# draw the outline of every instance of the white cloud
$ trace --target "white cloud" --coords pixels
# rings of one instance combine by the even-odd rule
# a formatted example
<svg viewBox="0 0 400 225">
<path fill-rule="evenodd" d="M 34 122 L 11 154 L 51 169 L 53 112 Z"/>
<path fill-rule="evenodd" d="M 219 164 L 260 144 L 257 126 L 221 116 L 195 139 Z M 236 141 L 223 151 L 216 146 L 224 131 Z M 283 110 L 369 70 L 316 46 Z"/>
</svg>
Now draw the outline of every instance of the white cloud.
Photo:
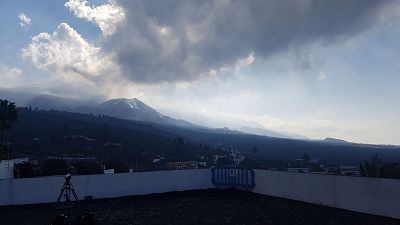
<svg viewBox="0 0 400 225">
<path fill-rule="evenodd" d="M 322 71 L 320 71 L 317 77 L 318 81 L 323 81 L 327 79 L 328 77 L 326 73 Z"/>
<path fill-rule="evenodd" d="M 3 64 L 0 64 L 0 87 L 8 87 L 13 86 L 20 81 L 22 71 L 20 68 L 14 67 L 10 67 Z"/>
<path fill-rule="evenodd" d="M 252 52 L 245 58 L 239 59 L 235 64 L 235 70 L 237 71 L 241 69 L 243 67 L 251 65 L 255 60 L 256 59 L 255 54 L 256 53 Z"/>
<path fill-rule="evenodd" d="M 63 77 L 65 80 L 73 82 L 78 81 L 83 81 L 87 83 L 100 84 L 104 84 L 115 75 L 118 74 L 118 68 L 113 62 L 112 56 L 102 52 L 100 48 L 95 46 L 88 42 L 76 31 L 66 23 L 61 23 L 56 30 L 52 34 L 46 33 L 41 33 L 33 37 L 31 42 L 26 48 L 22 49 L 22 57 L 26 59 L 30 59 L 37 68 L 42 69 L 59 76 Z"/>
<path fill-rule="evenodd" d="M 124 19 L 125 15 L 122 7 L 120 7 L 110 0 L 108 4 L 104 4 L 99 6 L 90 6 L 88 1 L 84 0 L 70 0 L 64 5 L 67 7 L 79 18 L 83 18 L 94 23 L 99 26 L 104 35 L 110 35 L 116 30 L 116 25 Z"/>
<path fill-rule="evenodd" d="M 392 143 L 398 140 L 398 129 L 389 123 L 379 121 L 367 126 L 346 121 L 343 116 L 337 118 L 326 115 L 317 118 L 309 114 L 328 104 L 347 111 L 342 115 L 349 115 L 349 109 L 360 108 L 359 98 L 351 96 L 351 107 L 344 107 L 349 100 L 331 86 L 344 68 L 352 63 L 334 64 L 335 60 L 325 60 L 325 56 L 340 55 L 338 49 L 328 54 L 327 46 L 331 46 L 330 50 L 338 48 L 333 39 L 355 35 L 374 25 L 376 18 L 365 18 L 363 13 L 353 18 L 343 18 L 335 13 L 327 15 L 318 11 L 290 12 L 297 20 L 276 20 L 282 14 L 280 10 L 288 11 L 286 6 L 277 2 L 265 3 L 261 1 L 243 1 L 209 2 L 173 1 L 166 3 L 159 1 L 136 1 L 126 0 L 112 1 L 95 7 L 85 0 L 70 0 L 64 5 L 77 17 L 91 22 L 100 28 L 103 35 L 97 45 L 92 44 L 64 22 L 52 33 L 41 33 L 32 38 L 31 43 L 22 52 L 23 57 L 32 61 L 33 65 L 70 82 L 60 84 L 57 90 L 66 89 L 72 92 L 81 88 L 78 84 L 90 84 L 94 94 L 102 93 L 110 97 L 139 97 L 152 106 L 163 106 L 166 111 L 203 125 L 216 126 L 239 126 L 255 121 L 275 130 L 302 134 L 314 138 L 322 138 L 329 136 L 352 140 Z M 325 86 L 314 85 L 316 80 L 322 82 L 328 79 Z M 348 26 L 340 25 L 341 21 L 354 21 Z M 298 30 L 297 21 L 300 25 L 309 24 L 304 29 Z M 336 65 L 338 72 L 325 64 Z M 322 10 L 334 11 L 330 5 Z M 380 8 L 366 5 L 367 10 Z M 354 112 L 369 115 L 366 110 Z M 310 10 L 316 7 L 305 7 Z M 345 12 L 356 12 L 350 9 Z M 73 85 L 79 86 L 72 90 Z M 124 67 L 124 73 L 119 72 Z"/>
<path fill-rule="evenodd" d="M 25 13 L 22 13 L 18 14 L 19 23 L 21 27 L 26 27 L 30 25 L 31 25 L 31 19 L 24 14 Z"/>
<path fill-rule="evenodd" d="M 5 65 L 0 65 L 0 78 L 9 78 L 13 79 L 18 77 L 22 74 L 22 70 L 20 68 L 16 68 L 16 67 L 11 68 Z"/>
</svg>

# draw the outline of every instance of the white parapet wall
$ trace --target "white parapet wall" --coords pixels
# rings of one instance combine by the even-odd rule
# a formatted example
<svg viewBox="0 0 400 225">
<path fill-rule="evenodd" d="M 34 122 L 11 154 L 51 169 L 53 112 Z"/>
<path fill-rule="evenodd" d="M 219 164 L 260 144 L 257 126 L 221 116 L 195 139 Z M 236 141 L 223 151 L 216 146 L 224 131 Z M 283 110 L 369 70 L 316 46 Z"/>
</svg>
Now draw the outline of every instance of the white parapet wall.
<svg viewBox="0 0 400 225">
<path fill-rule="evenodd" d="M 256 185 L 252 192 L 266 195 L 279 197 L 344 209 L 360 212 L 390 217 L 396 218 L 400 219 L 400 180 L 390 179 L 355 177 L 326 175 L 303 173 L 295 173 L 274 171 L 262 170 L 255 170 L 255 181 Z"/>
<path fill-rule="evenodd" d="M 400 219 L 400 180 L 326 175 L 303 173 L 296 173 L 262 170 L 255 170 L 255 187 L 252 191 L 256 193 L 290 199 L 327 206 L 372 214 L 391 217 Z M 90 195 L 95 199 L 168 192 L 214 188 L 211 180 L 212 174 L 210 169 L 203 169 L 199 170 L 181 170 L 141 172 L 133 173 L 72 176 L 72 182 L 80 199 Z M 18 179 L 6 179 L 0 180 L 0 205 L 8 205 L 31 204 L 55 202 L 64 183 L 64 176 L 54 176 L 49 177 Z"/>
<path fill-rule="evenodd" d="M 133 195 L 140 195 L 156 193 L 191 190 L 212 188 L 211 177 L 211 170 L 207 169 L 199 170 L 185 170 L 163 171 L 140 172 L 134 173 L 110 174 L 95 175 L 73 176 L 71 181 L 74 186 L 79 198 L 82 199 L 86 196 L 91 196 L 94 198 L 108 198 Z M 33 178 L 19 179 L 6 179 L 0 180 L 0 205 L 8 205 L 31 204 L 55 202 L 56 201 L 64 182 L 64 176 L 54 176 L 50 177 Z"/>
</svg>

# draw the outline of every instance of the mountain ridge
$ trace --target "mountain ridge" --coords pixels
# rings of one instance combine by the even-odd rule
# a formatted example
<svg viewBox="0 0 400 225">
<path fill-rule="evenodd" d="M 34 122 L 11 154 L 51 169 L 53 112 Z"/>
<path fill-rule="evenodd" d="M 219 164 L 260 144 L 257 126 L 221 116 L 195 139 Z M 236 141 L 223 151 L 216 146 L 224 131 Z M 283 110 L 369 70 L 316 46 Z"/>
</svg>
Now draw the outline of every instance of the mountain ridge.
<svg viewBox="0 0 400 225">
<path fill-rule="evenodd" d="M 185 120 L 174 118 L 160 113 L 137 98 L 117 98 L 104 101 L 98 100 L 100 99 L 83 101 L 71 98 L 47 94 L 39 94 L 27 93 L 16 90 L 0 89 L 0 94 L 10 100 L 15 101 L 17 105 L 47 110 L 57 110 L 81 113 L 90 114 L 102 114 L 124 119 L 143 121 L 153 123 L 164 125 L 168 125 L 184 127 L 201 128 L 209 129 L 219 133 L 230 132 L 241 132 L 251 134 L 280 138 L 295 139 L 308 139 L 308 138 L 298 135 L 272 131 L 266 128 L 255 128 L 248 127 L 249 129 L 230 129 L 230 131 L 224 130 L 224 128 L 210 128 L 205 126 L 192 123 Z M 258 131 L 253 130 L 258 129 Z"/>
<path fill-rule="evenodd" d="M 97 114 L 106 115 L 119 118 L 124 119 L 148 122 L 159 124 L 180 126 L 189 127 L 202 127 L 197 125 L 184 120 L 176 119 L 162 114 L 157 111 L 143 102 L 136 98 L 120 98 L 110 99 L 100 103 L 93 103 L 81 102 L 74 99 L 48 95 L 40 95 L 35 97 L 26 104 L 26 106 L 46 110 L 59 110 L 66 111 L 89 114 Z"/>
</svg>

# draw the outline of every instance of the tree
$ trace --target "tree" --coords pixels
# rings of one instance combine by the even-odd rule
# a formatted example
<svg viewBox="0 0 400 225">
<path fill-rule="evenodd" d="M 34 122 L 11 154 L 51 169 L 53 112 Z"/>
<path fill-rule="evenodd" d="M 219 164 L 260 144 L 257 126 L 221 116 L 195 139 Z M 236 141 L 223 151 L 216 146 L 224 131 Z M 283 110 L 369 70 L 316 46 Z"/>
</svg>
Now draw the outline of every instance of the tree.
<svg viewBox="0 0 400 225">
<path fill-rule="evenodd" d="M 62 160 L 46 160 L 43 165 L 42 170 L 42 175 L 46 176 L 57 175 L 64 175 L 70 172 L 70 168 L 67 162 Z"/>
<path fill-rule="evenodd" d="M 38 176 L 37 169 L 37 167 L 29 162 L 25 162 L 23 163 L 15 164 L 14 167 L 14 177 L 17 178 L 28 178 Z"/>
<path fill-rule="evenodd" d="M 255 158 L 256 154 L 258 150 L 256 147 L 253 147 L 252 150 L 254 160 Z"/>
<path fill-rule="evenodd" d="M 114 173 L 125 173 L 129 172 L 129 168 L 125 163 L 113 161 L 109 161 L 104 163 L 106 167 L 106 169 L 114 169 Z"/>
<path fill-rule="evenodd" d="M 13 123 L 17 121 L 17 110 L 15 104 L 15 103 L 10 102 L 7 100 L 1 100 L 0 98 L 0 147 L 3 147 L 3 142 L 5 131 L 11 128 L 12 123 Z"/>
<path fill-rule="evenodd" d="M 234 163 L 232 158 L 225 156 L 227 157 L 218 158 L 217 163 L 216 161 L 217 167 L 228 167 L 232 165 L 234 164 L 232 163 Z"/>
<path fill-rule="evenodd" d="M 69 136 L 69 128 L 67 123 L 65 123 L 64 126 L 64 132 L 67 137 Z"/>
<path fill-rule="evenodd" d="M 181 137 L 179 137 L 175 139 L 176 145 L 176 150 L 178 154 L 182 154 L 184 149 L 184 145 L 185 143 L 183 138 Z"/>
<path fill-rule="evenodd" d="M 76 163 L 75 162 L 74 166 L 77 174 L 82 175 L 95 174 L 99 174 L 103 173 L 102 169 L 102 165 L 99 163 L 91 161 L 80 161 Z"/>
<path fill-rule="evenodd" d="M 369 162 L 367 161 L 363 163 L 360 163 L 359 168 L 360 166 L 360 172 L 362 176 L 373 177 L 397 178 L 400 178 L 400 165 L 396 163 L 383 162 L 383 160 L 379 157 L 380 156 L 376 153 L 371 159 Z"/>
<path fill-rule="evenodd" d="M 310 156 L 307 154 L 303 154 L 302 157 L 302 159 L 305 164 L 309 164 L 311 160 Z"/>
<path fill-rule="evenodd" d="M 104 123 L 105 138 L 107 141 L 109 134 L 109 128 L 107 123 Z"/>
</svg>

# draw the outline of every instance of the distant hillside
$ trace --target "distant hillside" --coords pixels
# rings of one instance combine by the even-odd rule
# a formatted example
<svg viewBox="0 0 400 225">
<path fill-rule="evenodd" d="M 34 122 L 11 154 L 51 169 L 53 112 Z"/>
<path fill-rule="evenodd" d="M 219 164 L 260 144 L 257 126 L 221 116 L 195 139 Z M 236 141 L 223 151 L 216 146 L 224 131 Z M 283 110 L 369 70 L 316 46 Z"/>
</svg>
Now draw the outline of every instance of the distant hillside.
<svg viewBox="0 0 400 225">
<path fill-rule="evenodd" d="M 323 140 L 323 141 L 328 143 L 343 144 L 350 144 L 350 142 L 345 141 L 345 140 L 333 138 L 328 137 Z"/>
<path fill-rule="evenodd" d="M 123 119 L 128 119 L 132 120 L 143 121 L 165 125 L 198 128 L 205 128 L 204 126 L 191 123 L 187 121 L 173 118 L 162 114 L 158 112 L 138 99 L 134 98 L 130 99 L 121 98 L 117 99 L 111 99 L 101 103 L 92 101 L 82 101 L 70 98 L 66 98 L 52 95 L 37 95 L 30 93 L 25 93 L 17 90 L 5 89 L 0 89 L 0 95 L 12 101 L 16 102 L 18 106 L 23 106 L 47 110 L 56 110 L 98 115 L 98 114 L 107 115 Z M 230 130 L 229 128 L 223 128 L 219 129 L 219 132 L 234 132 L 238 133 L 242 132 L 247 133 L 267 136 L 280 138 L 303 139 L 307 139 L 309 138 L 299 135 L 273 131 L 263 128 L 242 127 L 239 131 Z"/>
<path fill-rule="evenodd" d="M 89 113 L 97 115 L 99 114 L 106 115 L 118 118 L 155 123 L 178 126 L 199 127 L 199 126 L 183 120 L 176 119 L 163 115 L 141 101 L 135 98 L 129 99 L 122 98 L 109 100 L 99 104 L 81 102 L 74 99 L 60 97 L 48 95 L 41 95 L 34 98 L 27 103 L 26 106 L 45 110 L 59 110 L 89 114 Z"/>
<path fill-rule="evenodd" d="M 258 147 L 257 155 L 279 159 L 292 159 L 308 153 L 312 158 L 318 158 L 321 162 L 343 164 L 357 164 L 362 161 L 368 160 L 373 154 L 377 153 L 386 160 L 393 161 L 400 161 L 400 148 L 391 146 L 341 145 L 339 144 L 310 141 L 275 138 L 248 134 L 227 130 L 190 127 L 183 127 L 125 120 L 104 116 L 98 116 L 56 111 L 39 111 L 20 109 L 18 122 L 10 132 L 11 147 L 14 154 L 27 155 L 34 155 L 42 158 L 47 154 L 60 152 L 69 153 L 90 153 L 102 158 L 110 158 L 129 161 L 135 158 L 139 153 L 148 152 L 152 154 L 174 153 L 176 146 L 175 139 L 181 137 L 189 143 L 186 147 L 188 156 L 194 156 L 200 152 L 218 148 L 233 149 L 243 152 L 251 153 L 252 147 Z M 105 143 L 119 143 L 106 148 Z M 63 138 L 68 136 L 76 139 Z"/>
<path fill-rule="evenodd" d="M 93 155 L 104 161 L 110 160 L 131 163 L 138 159 L 145 160 L 150 163 L 154 155 L 161 154 L 168 154 L 169 156 L 178 160 L 183 157 L 189 159 L 202 151 L 206 154 L 213 149 L 201 147 L 198 145 L 186 145 L 178 151 L 176 139 L 179 136 L 157 128 L 151 124 L 137 121 L 119 119 L 107 116 L 98 116 L 76 113 L 56 111 L 32 110 L 25 108 L 20 108 L 18 112 L 19 117 L 17 122 L 9 132 L 10 148 L 13 156 L 18 157 L 31 157 L 42 159 L 49 155 L 56 154 L 74 154 Z"/>
<path fill-rule="evenodd" d="M 175 133 L 173 134 L 181 135 L 193 140 L 215 146 L 232 147 L 241 151 L 251 153 L 252 146 L 258 149 L 257 155 L 279 159 L 292 159 L 300 156 L 304 154 L 309 154 L 312 158 L 316 158 L 323 162 L 343 164 L 357 164 L 362 161 L 369 160 L 373 154 L 378 153 L 383 158 L 388 161 L 400 161 L 400 146 L 372 145 L 358 144 L 346 145 L 331 143 L 325 143 L 322 141 L 315 141 L 275 138 L 271 137 L 247 134 L 220 133 L 216 133 L 212 130 L 180 128 L 175 128 L 167 127 L 165 129 Z"/>
<path fill-rule="evenodd" d="M 71 98 L 66 98 L 50 95 L 41 95 L 35 97 L 25 104 L 33 108 L 36 108 L 44 110 L 53 110 L 51 109 L 58 110 L 71 110 L 80 105 L 83 104 L 83 103 Z"/>
<path fill-rule="evenodd" d="M 249 127 L 241 127 L 240 130 L 247 133 L 260 135 L 272 137 L 281 138 L 292 138 L 290 137 L 277 132 L 262 128 L 255 127 L 257 128 Z"/>
<path fill-rule="evenodd" d="M 112 99 L 93 107 L 89 108 L 89 113 L 102 114 L 107 115 L 119 118 L 140 121 L 144 121 L 153 123 L 170 125 L 179 126 L 196 127 L 197 125 L 188 122 L 183 120 L 179 120 L 166 116 L 165 116 L 136 98 L 130 99 L 121 98 L 119 99 Z"/>
</svg>

